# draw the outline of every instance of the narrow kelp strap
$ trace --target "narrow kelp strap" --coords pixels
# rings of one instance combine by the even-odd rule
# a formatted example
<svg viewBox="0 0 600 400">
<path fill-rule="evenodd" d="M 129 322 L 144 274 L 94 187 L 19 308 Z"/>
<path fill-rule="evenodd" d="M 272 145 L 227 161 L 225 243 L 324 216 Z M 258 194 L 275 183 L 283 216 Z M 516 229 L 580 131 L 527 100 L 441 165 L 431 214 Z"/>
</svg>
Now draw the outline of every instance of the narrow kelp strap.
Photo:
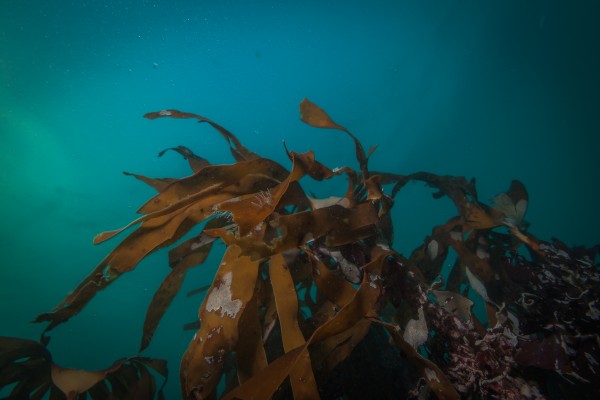
<svg viewBox="0 0 600 400">
<path fill-rule="evenodd" d="M 144 114 L 144 118 L 152 120 L 159 118 L 164 118 L 187 119 L 191 118 L 196 119 L 200 122 L 207 123 L 217 130 L 227 141 L 230 148 L 230 150 L 236 161 L 250 160 L 259 157 L 257 154 L 252 152 L 242 145 L 236 136 L 220 125 L 204 117 L 197 114 L 170 109 L 171 110 L 163 110 L 155 112 L 151 112 Z"/>
<path fill-rule="evenodd" d="M 259 262 L 250 260 L 249 256 L 241 256 L 241 249 L 235 245 L 231 245 L 226 251 L 212 284 L 199 310 L 200 328 L 189 345 L 182 359 L 180 380 L 182 389 L 187 396 L 196 393 L 203 396 L 212 393 L 219 381 L 225 362 L 227 354 L 235 348 L 238 338 L 238 325 L 244 309 L 248 306 L 253 297 L 258 271 Z"/>
<path fill-rule="evenodd" d="M 359 322 L 375 315 L 374 309 L 382 289 L 381 272 L 382 266 L 388 256 L 394 252 L 376 246 L 373 250 L 371 262 L 365 266 L 365 272 L 362 283 L 350 302 L 340 309 L 339 313 L 319 327 L 314 332 L 304 345 L 295 348 L 273 362 L 267 367 L 238 387 L 227 393 L 223 398 L 228 400 L 243 399 L 270 398 L 295 367 L 299 371 L 305 371 L 310 364 L 309 346 L 320 342 L 351 329 Z"/>
</svg>

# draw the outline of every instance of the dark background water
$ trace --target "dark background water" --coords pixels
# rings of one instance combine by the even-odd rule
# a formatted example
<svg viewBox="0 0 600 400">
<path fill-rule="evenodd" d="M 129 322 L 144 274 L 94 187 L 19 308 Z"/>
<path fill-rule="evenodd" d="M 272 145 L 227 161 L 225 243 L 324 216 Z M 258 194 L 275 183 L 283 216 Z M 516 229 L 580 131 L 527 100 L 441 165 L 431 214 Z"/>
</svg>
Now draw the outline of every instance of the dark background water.
<svg viewBox="0 0 600 400">
<path fill-rule="evenodd" d="M 140 118 L 145 112 L 171 108 L 203 114 L 227 127 L 254 151 L 288 165 L 280 140 L 296 151 L 315 150 L 318 159 L 329 166 L 356 165 L 351 141 L 340 132 L 311 129 L 298 121 L 298 103 L 305 96 L 326 109 L 333 118 L 359 136 L 366 148 L 379 143 L 370 163 L 373 169 L 402 173 L 421 171 L 476 177 L 482 201 L 505 190 L 512 179 L 519 178 L 529 189 L 531 231 L 541 238 L 560 237 L 569 244 L 596 244 L 600 217 L 596 207 L 600 174 L 597 157 L 600 141 L 600 10 L 597 1 L 371 1 L 367 2 L 183 1 L 40 1 L 3 0 L 0 21 L 0 334 L 36 338 L 43 328 L 29 323 L 37 314 L 51 309 L 117 242 L 94 247 L 90 241 L 96 233 L 125 225 L 153 191 L 121 172 L 125 170 L 152 176 L 186 176 L 187 165 L 174 152 L 157 159 L 158 150 L 182 144 L 215 163 L 232 162 L 222 138 L 207 127 L 188 121 L 163 120 L 151 121 Z M 81 314 L 53 331 L 51 346 L 56 362 L 78 368 L 104 368 L 117 358 L 137 352 L 146 305 L 167 271 L 166 252 L 158 252 L 98 296 Z M 407 254 L 437 225 L 455 213 L 448 199 L 432 201 L 429 190 L 416 183 L 400 192 L 395 207 L 396 249 Z M 195 320 L 200 299 L 181 296 L 176 299 L 145 355 L 170 359 L 169 399 L 178 396 L 178 360 L 193 333 L 181 331 L 182 324 Z M 210 283 L 222 245 L 206 265 L 189 273 L 184 291 Z M 343 193 L 343 182 L 313 188 L 320 195 Z"/>
</svg>

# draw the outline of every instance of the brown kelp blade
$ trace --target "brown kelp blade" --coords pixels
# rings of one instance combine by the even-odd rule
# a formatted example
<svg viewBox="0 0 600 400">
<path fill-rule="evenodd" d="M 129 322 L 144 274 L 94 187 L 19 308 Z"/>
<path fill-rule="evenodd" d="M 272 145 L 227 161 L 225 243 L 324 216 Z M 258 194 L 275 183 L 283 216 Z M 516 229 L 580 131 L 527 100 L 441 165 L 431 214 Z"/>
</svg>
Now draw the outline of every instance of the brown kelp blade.
<svg viewBox="0 0 600 400">
<path fill-rule="evenodd" d="M 310 149 L 307 153 L 302 153 L 288 152 L 288 156 L 290 160 L 294 161 L 303 165 L 306 172 L 310 177 L 318 181 L 331 178 L 334 174 L 333 171 L 315 159 L 314 152 Z"/>
<path fill-rule="evenodd" d="M 334 122 L 325 111 L 306 98 L 301 101 L 300 106 L 300 117 L 302 121 L 314 127 L 323 128 L 336 129 L 344 131 L 348 131 L 346 128 Z"/>
<path fill-rule="evenodd" d="M 186 201 L 195 201 L 202 197 L 230 192 L 233 197 L 251 192 L 247 186 L 234 191 L 232 186 L 236 185 L 248 178 L 250 184 L 257 182 L 262 178 L 269 177 L 275 182 L 282 182 L 290 173 L 278 164 L 270 160 L 261 158 L 236 163 L 229 165 L 213 165 L 207 166 L 191 176 L 180 179 L 170 185 L 163 191 L 152 198 L 141 207 L 139 213 L 147 214 L 167 208 Z"/>
<path fill-rule="evenodd" d="M 355 294 L 356 290 L 349 282 L 330 270 L 319 260 L 314 268 L 313 279 L 320 293 L 328 300 L 340 308 L 344 306 L 351 301 Z M 310 249 L 306 248 L 305 251 L 310 252 Z"/>
<path fill-rule="evenodd" d="M 46 398 L 66 398 L 70 399 L 91 397 L 92 398 L 133 398 L 143 391 L 146 399 L 163 398 L 162 390 L 168 374 L 165 360 L 136 357 L 124 358 L 116 361 L 108 368 L 96 371 L 91 371 L 61 367 L 53 362 L 49 351 L 41 343 L 25 339 L 5 337 L 0 337 L 0 391 L 11 385 L 9 398 L 20 399 Z M 148 370 L 153 369 L 165 379 L 157 393 L 154 376 Z M 106 385 L 112 381 L 118 381 L 119 385 Z"/>
<path fill-rule="evenodd" d="M 379 172 L 372 173 L 381 176 L 381 184 L 388 184 L 395 183 L 390 196 L 394 197 L 403 186 L 410 180 L 417 180 L 425 182 L 429 186 L 439 190 L 432 195 L 436 199 L 445 195 L 449 197 L 454 203 L 460 215 L 463 219 L 468 229 L 489 229 L 501 225 L 501 221 L 494 215 L 490 214 L 487 210 L 477 199 L 477 194 L 475 188 L 474 180 L 468 181 L 463 177 L 445 176 L 438 175 L 426 172 L 419 172 L 408 175 L 402 175 Z"/>
<path fill-rule="evenodd" d="M 94 296 L 98 292 L 104 289 L 114 281 L 115 276 L 108 276 L 104 274 L 107 264 L 107 256 L 103 261 L 98 264 L 94 270 L 85 278 L 81 281 L 77 287 L 50 312 L 44 313 L 37 316 L 33 322 L 49 322 L 42 335 L 51 330 L 58 325 L 65 322 L 73 316 L 79 313 Z"/>
<path fill-rule="evenodd" d="M 202 263 L 208 255 L 212 247 L 212 241 L 207 241 L 203 246 L 194 249 L 195 258 L 193 263 L 186 262 L 182 263 L 181 262 L 174 266 L 155 293 L 148 308 L 144 322 L 142 339 L 139 352 L 143 351 L 149 344 L 161 319 L 179 291 L 182 285 L 188 270 L 193 267 Z"/>
<path fill-rule="evenodd" d="M 325 111 L 306 98 L 300 102 L 300 119 L 309 125 L 319 128 L 325 128 L 341 130 L 343 131 L 351 137 L 355 144 L 355 148 L 356 156 L 360 166 L 361 171 L 365 177 L 368 177 L 368 158 L 360 141 L 348 130 L 344 127 L 334 122 Z"/>
<path fill-rule="evenodd" d="M 186 147 L 181 145 L 175 148 L 168 148 L 159 152 L 158 157 L 162 157 L 167 151 L 171 150 L 177 152 L 187 160 L 193 172 L 197 172 L 204 167 L 210 165 L 210 162 L 206 159 L 196 155 L 193 151 Z"/>
<path fill-rule="evenodd" d="M 52 312 L 43 314 L 36 318 L 35 322 L 51 321 L 50 325 L 46 328 L 46 332 L 80 312 L 96 293 L 105 288 L 123 273 L 133 270 L 142 259 L 155 250 L 171 244 L 178 240 L 196 225 L 195 219 L 202 208 L 201 204 L 192 204 L 177 210 L 164 218 L 166 223 L 148 227 L 143 224 L 126 238 L 79 284 L 77 288 L 66 297 Z"/>
<path fill-rule="evenodd" d="M 266 367 L 268 363 L 263 338 L 263 331 L 260 322 L 261 290 L 257 289 L 252 298 L 245 308 L 238 324 L 238 332 L 241 333 L 235 346 L 235 352 L 236 366 L 238 382 L 242 383 Z"/>
<path fill-rule="evenodd" d="M 291 172 L 285 180 L 273 187 L 265 191 L 261 191 L 257 193 L 251 193 L 221 203 L 216 207 L 220 211 L 226 211 L 232 213 L 234 222 L 238 225 L 238 232 L 239 236 L 245 236 L 261 224 L 277 207 L 281 199 L 287 191 L 291 183 L 299 180 L 306 172 L 306 168 L 302 162 L 297 162 L 294 160 Z"/>
<path fill-rule="evenodd" d="M 253 192 L 252 188 L 263 184 L 269 176 L 273 186 L 277 183 L 277 178 L 287 176 L 287 171 L 277 164 L 268 159 L 255 159 L 247 162 L 241 162 L 231 165 L 215 165 L 207 166 L 197 173 L 191 176 L 177 180 L 163 188 L 160 192 L 141 207 L 137 212 L 147 214 L 119 229 L 100 233 L 94 239 L 94 244 L 98 244 L 108 240 L 129 228 L 139 223 L 156 226 L 162 224 L 181 209 L 193 203 L 197 206 L 201 204 L 200 211 L 203 216 L 198 222 L 213 215 L 212 207 L 216 204 L 249 192 Z"/>
<path fill-rule="evenodd" d="M 200 328 L 189 345 L 182 359 L 180 380 L 183 393 L 186 398 L 201 394 L 206 397 L 215 391 L 224 367 L 225 357 L 236 345 L 238 334 L 238 324 L 244 310 L 254 295 L 259 263 L 241 255 L 241 249 L 237 246 L 233 245 L 228 247 L 219 267 L 211 288 L 207 294 L 199 310 Z"/>
<path fill-rule="evenodd" d="M 203 203 L 194 203 L 176 210 L 172 213 L 164 216 L 165 223 L 154 225 L 149 224 L 157 219 L 151 219 L 145 222 L 127 237 L 111 252 L 108 264 L 110 273 L 119 274 L 130 271 L 135 268 L 140 261 L 148 255 L 158 249 L 174 243 L 195 226 L 195 220 L 198 215 L 204 216 L 202 211 L 203 207 Z"/>
<path fill-rule="evenodd" d="M 211 245 L 215 238 L 208 235 L 202 232 L 200 234 L 181 243 L 176 247 L 169 251 L 169 265 L 173 268 L 176 266 L 183 264 L 187 267 L 191 267 L 202 264 L 205 260 L 207 255 L 207 246 Z M 219 227 L 224 225 L 218 224 L 221 226 L 214 226 Z M 211 223 L 214 219 L 210 221 Z"/>
<path fill-rule="evenodd" d="M 142 340 L 140 350 L 143 351 L 149 344 L 160 321 L 165 312 L 180 289 L 186 274 L 189 269 L 203 263 L 206 259 L 211 249 L 215 239 L 203 233 L 184 242 L 169 252 L 171 271 L 164 280 L 155 294 L 148 308 L 144 323 Z M 216 227 L 221 226 L 224 221 L 215 219 L 210 221 L 207 225 Z M 209 285 L 202 290 L 208 289 Z"/>
<path fill-rule="evenodd" d="M 328 345 L 326 349 L 327 351 L 325 360 L 323 361 L 324 367 L 327 371 L 331 371 L 348 357 L 354 349 L 365 337 L 369 332 L 371 325 L 371 321 L 367 319 L 363 319 L 356 324 L 344 333 L 332 337 L 333 341 L 328 344 L 329 340 L 323 341 Z"/>
<path fill-rule="evenodd" d="M 197 114 L 178 111 L 179 110 L 163 110 L 156 112 L 150 112 L 145 114 L 144 117 L 151 120 L 159 118 L 165 118 L 165 117 L 181 119 L 187 119 L 192 118 L 196 119 L 200 122 L 204 122 L 209 124 L 219 132 L 227 141 L 232 154 L 237 161 L 247 160 L 259 157 L 258 155 L 252 152 L 242 145 L 235 135 L 234 135 L 223 127 L 216 123 L 204 117 Z"/>
<path fill-rule="evenodd" d="M 306 341 L 305 345 L 288 352 L 273 362 L 267 367 L 241 385 L 225 395 L 223 399 L 245 399 L 270 398 L 277 389 L 294 368 L 298 368 L 297 371 L 304 371 L 310 367 L 308 346 L 334 336 L 354 327 L 357 323 L 375 314 L 374 308 L 382 290 L 380 275 L 382 266 L 387 256 L 393 252 L 375 246 L 372 253 L 372 261 L 365 268 L 365 274 L 362 282 L 351 301 L 346 305 L 331 319 L 316 329 L 310 338 Z"/>
<path fill-rule="evenodd" d="M 280 235 L 269 243 L 257 240 L 252 236 L 240 237 L 238 238 L 226 230 L 217 230 L 205 231 L 210 235 L 219 236 L 227 245 L 236 244 L 242 248 L 242 254 L 249 255 L 254 259 L 266 258 L 278 253 L 293 249 L 304 244 L 311 239 L 324 238 L 327 246 L 337 246 L 357 241 L 374 235 L 378 216 L 376 208 L 370 203 L 360 203 L 356 208 L 350 209 L 337 205 L 321 208 L 311 211 L 305 211 L 287 215 L 283 215 L 270 221 L 270 225 L 279 231 Z"/>
<path fill-rule="evenodd" d="M 145 257 L 150 253 L 177 241 L 197 224 L 214 215 L 217 204 L 245 193 L 252 192 L 266 184 L 275 185 L 278 177 L 288 176 L 287 171 L 273 161 L 264 159 L 255 159 L 230 165 L 216 166 L 208 166 L 192 176 L 178 180 L 170 184 L 140 210 L 151 212 L 141 217 L 119 230 L 102 233 L 95 238 L 95 244 L 109 239 L 126 229 L 141 222 L 140 226 L 122 241 L 91 274 L 86 277 L 71 294 L 56 307 L 52 312 L 40 315 L 35 321 L 51 321 L 48 330 L 76 315 L 96 293 L 104 288 L 121 274 L 132 270 Z"/>
<path fill-rule="evenodd" d="M 186 295 L 187 297 L 191 297 L 195 295 L 201 294 L 205 292 L 209 289 L 211 285 L 209 284 L 208 284 L 192 290 L 187 292 Z"/>
<path fill-rule="evenodd" d="M 298 300 L 293 279 L 290 273 L 289 268 L 282 254 L 277 254 L 271 257 L 269 265 L 269 275 L 271 280 L 280 326 L 284 351 L 288 352 L 300 346 L 304 345 L 306 341 L 303 335 L 298 322 Z M 290 380 L 294 397 L 298 399 L 307 398 L 314 399 L 319 397 L 317 387 L 310 363 L 310 357 L 307 355 L 304 359 L 307 364 L 298 366 L 290 371 Z"/>
<path fill-rule="evenodd" d="M 141 181 L 145 183 L 153 188 L 158 192 L 162 192 L 168 185 L 178 180 L 175 178 L 150 178 L 142 175 L 131 173 L 124 171 L 123 174 L 127 176 L 132 176 Z"/>
<path fill-rule="evenodd" d="M 422 357 L 410 344 L 405 341 L 398 331 L 396 326 L 376 320 L 375 322 L 382 324 L 386 329 L 396 344 L 418 369 L 421 375 L 425 380 L 430 389 L 434 392 L 438 399 L 443 400 L 459 400 L 460 396 L 446 375 L 440 370 L 436 364 Z"/>
</svg>

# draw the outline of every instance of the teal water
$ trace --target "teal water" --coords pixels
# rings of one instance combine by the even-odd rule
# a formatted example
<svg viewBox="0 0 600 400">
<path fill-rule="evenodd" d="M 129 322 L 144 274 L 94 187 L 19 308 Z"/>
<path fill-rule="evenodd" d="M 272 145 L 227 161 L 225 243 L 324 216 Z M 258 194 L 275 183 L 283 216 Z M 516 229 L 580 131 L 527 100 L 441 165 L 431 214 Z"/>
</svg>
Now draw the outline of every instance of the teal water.
<svg viewBox="0 0 600 400">
<path fill-rule="evenodd" d="M 223 140 L 207 127 L 188 121 L 142 119 L 143 113 L 169 108 L 198 113 L 223 124 L 255 152 L 288 165 L 281 141 L 294 151 L 314 150 L 318 159 L 332 168 L 344 165 L 356 166 L 352 142 L 341 133 L 311 129 L 299 121 L 298 102 L 307 96 L 362 140 L 365 148 L 380 144 L 371 159 L 371 169 L 402 173 L 420 171 L 476 177 L 482 201 L 506 190 L 512 179 L 520 179 L 528 189 L 531 203 L 526 217 L 534 234 L 546 240 L 555 235 L 570 245 L 599 243 L 600 214 L 597 210 L 600 176 L 598 157 L 600 141 L 600 6 L 595 1 L 372 1 L 366 2 L 186 1 L 3 1 L 0 16 L 0 303 L 1 335 L 37 338 L 43 327 L 29 323 L 37 314 L 51 309 L 101 260 L 117 241 L 93 247 L 91 239 L 99 232 L 120 227 L 135 218 L 135 210 L 154 193 L 122 170 L 153 176 L 186 176 L 188 165 L 173 152 L 157 159 L 159 150 L 183 144 L 215 163 L 233 162 Z M 146 307 L 168 269 L 166 252 L 157 252 L 94 299 L 82 313 L 52 332 L 51 349 L 57 363 L 80 368 L 103 368 L 119 357 L 136 354 Z M 414 183 L 399 193 L 395 207 L 396 249 L 408 255 L 435 226 L 455 213 L 448 199 L 432 200 L 429 189 Z M 151 346 L 143 355 L 169 359 L 168 399 L 178 397 L 178 361 L 192 334 L 180 328 L 195 319 L 200 299 L 180 295 L 162 322 Z M 189 273 L 183 292 L 209 283 L 219 256 L 216 251 L 206 265 Z"/>
</svg>

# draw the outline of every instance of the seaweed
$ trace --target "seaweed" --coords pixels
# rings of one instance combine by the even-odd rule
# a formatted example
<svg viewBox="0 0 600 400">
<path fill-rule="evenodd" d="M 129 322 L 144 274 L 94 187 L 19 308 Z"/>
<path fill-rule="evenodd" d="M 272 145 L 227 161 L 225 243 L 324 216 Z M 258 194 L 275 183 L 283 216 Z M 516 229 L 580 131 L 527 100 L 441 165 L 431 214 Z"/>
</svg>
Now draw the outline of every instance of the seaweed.
<svg viewBox="0 0 600 400">
<path fill-rule="evenodd" d="M 236 162 L 217 166 L 183 146 L 165 149 L 177 152 L 188 162 L 193 174 L 183 178 L 153 178 L 125 172 L 155 189 L 158 193 L 139 208 L 141 216 L 123 228 L 98 234 L 93 243 L 101 243 L 135 227 L 52 311 L 39 315 L 35 322 L 47 322 L 39 342 L 15 338 L 0 337 L 0 389 L 7 388 L 13 398 L 117 398 L 163 398 L 162 389 L 156 387 L 156 375 L 168 376 L 164 361 L 137 356 L 119 360 L 103 371 L 72 370 L 55 365 L 47 348 L 50 331 L 81 312 L 90 300 L 151 253 L 169 246 L 167 274 L 148 306 L 138 351 L 146 351 L 162 318 L 178 294 L 188 271 L 203 264 L 219 239 L 227 247 L 210 285 L 187 294 L 207 292 L 198 310 L 198 320 L 185 325 L 196 331 L 180 361 L 180 382 L 183 399 L 344 398 L 387 397 L 412 398 L 599 398 L 600 392 L 595 383 L 600 360 L 600 275 L 597 262 L 600 246 L 570 248 L 555 238 L 548 243 L 533 236 L 525 219 L 529 198 L 524 184 L 515 180 L 488 205 L 478 199 L 475 180 L 420 172 L 405 175 L 369 170 L 368 162 L 377 146 L 366 152 L 357 137 L 306 98 L 300 104 L 301 120 L 312 127 L 340 130 L 353 139 L 359 172 L 347 166 L 333 169 L 318 161 L 312 151 L 297 153 L 284 148 L 290 161 L 289 169 L 246 148 L 236 136 L 218 124 L 198 114 L 169 110 L 147 113 L 144 118 L 195 119 L 212 127 L 225 139 Z M 434 189 L 433 198 L 447 197 L 455 204 L 458 215 L 433 228 L 431 235 L 407 257 L 393 250 L 393 227 L 391 215 L 395 197 L 410 180 L 420 181 Z M 349 188 L 337 198 L 317 199 L 307 195 L 299 182 L 303 177 L 320 181 L 345 174 Z M 487 315 L 474 315 L 473 302 L 484 302 Z M 443 266 L 454 258 L 450 273 L 442 275 Z M 201 232 L 192 236 L 191 231 L 199 225 Z"/>
<path fill-rule="evenodd" d="M 14 384 L 10 394 L 10 399 L 41 399 L 48 395 L 53 399 L 76 399 L 83 398 L 87 395 L 94 399 L 112 398 L 117 399 L 137 399 L 164 398 L 162 391 L 168 374 L 166 363 L 162 360 L 136 356 L 121 359 L 116 361 L 108 368 L 98 371 L 90 371 L 65 368 L 53 362 L 52 357 L 44 344 L 31 340 L 16 338 L 0 337 L 0 388 Z M 152 372 L 160 374 L 164 378 L 162 386 L 157 390 L 155 377 Z"/>
</svg>

